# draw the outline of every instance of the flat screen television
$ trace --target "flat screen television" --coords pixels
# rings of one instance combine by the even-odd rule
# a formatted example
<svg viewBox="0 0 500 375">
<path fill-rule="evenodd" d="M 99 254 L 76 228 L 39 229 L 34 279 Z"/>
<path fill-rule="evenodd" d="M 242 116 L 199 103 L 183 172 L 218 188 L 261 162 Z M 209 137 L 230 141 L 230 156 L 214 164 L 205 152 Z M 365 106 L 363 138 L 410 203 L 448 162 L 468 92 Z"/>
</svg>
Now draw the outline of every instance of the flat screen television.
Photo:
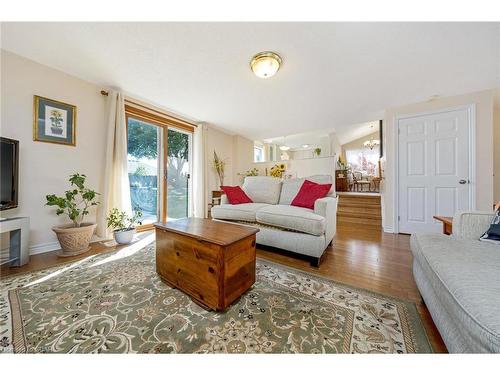
<svg viewBox="0 0 500 375">
<path fill-rule="evenodd" d="M 3 137 L 0 137 L 0 173 L 1 177 L 0 186 L 0 210 L 12 209 L 18 207 L 18 176 L 19 154 L 19 141 Z"/>
</svg>

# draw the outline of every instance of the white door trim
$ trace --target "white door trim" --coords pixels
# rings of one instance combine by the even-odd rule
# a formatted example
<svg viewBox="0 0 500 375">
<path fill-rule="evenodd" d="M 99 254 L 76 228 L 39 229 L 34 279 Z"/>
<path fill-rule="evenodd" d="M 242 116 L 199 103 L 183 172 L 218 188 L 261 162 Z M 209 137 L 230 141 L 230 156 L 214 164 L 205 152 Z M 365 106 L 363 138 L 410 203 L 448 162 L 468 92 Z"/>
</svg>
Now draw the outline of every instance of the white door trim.
<svg viewBox="0 0 500 375">
<path fill-rule="evenodd" d="M 393 120 L 395 134 L 394 161 L 393 202 L 394 212 L 393 223 L 394 221 L 393 230 L 394 233 L 399 233 L 399 121 L 403 119 L 437 114 L 455 111 L 458 110 L 467 110 L 469 130 L 469 159 L 470 183 L 469 204 L 472 210 L 476 210 L 476 124 L 476 106 L 473 102 L 472 104 L 454 107 L 451 107 L 438 110 L 409 114 L 396 115 Z"/>
</svg>

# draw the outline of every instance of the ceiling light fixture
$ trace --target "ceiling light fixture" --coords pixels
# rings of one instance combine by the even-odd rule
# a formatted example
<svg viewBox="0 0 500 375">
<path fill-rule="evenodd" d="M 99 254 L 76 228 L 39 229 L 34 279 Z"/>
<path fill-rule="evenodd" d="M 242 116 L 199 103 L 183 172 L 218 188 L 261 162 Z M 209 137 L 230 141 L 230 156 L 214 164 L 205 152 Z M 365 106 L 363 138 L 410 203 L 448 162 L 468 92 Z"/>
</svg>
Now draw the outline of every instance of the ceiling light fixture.
<svg viewBox="0 0 500 375">
<path fill-rule="evenodd" d="M 282 63 L 282 60 L 280 56 L 273 52 L 267 51 L 265 52 L 261 52 L 257 54 L 251 59 L 250 64 L 252 70 L 257 77 L 264 78 L 269 78 L 275 75 L 279 69 Z"/>
<path fill-rule="evenodd" d="M 373 150 L 374 147 L 380 144 L 380 141 L 377 139 L 373 139 L 373 138 L 369 140 L 368 140 L 363 143 L 364 147 L 366 147 L 370 149 L 371 150 Z"/>
<path fill-rule="evenodd" d="M 281 151 L 286 151 L 290 150 L 290 147 L 286 145 L 286 137 L 285 135 L 283 145 L 279 147 Z"/>
</svg>

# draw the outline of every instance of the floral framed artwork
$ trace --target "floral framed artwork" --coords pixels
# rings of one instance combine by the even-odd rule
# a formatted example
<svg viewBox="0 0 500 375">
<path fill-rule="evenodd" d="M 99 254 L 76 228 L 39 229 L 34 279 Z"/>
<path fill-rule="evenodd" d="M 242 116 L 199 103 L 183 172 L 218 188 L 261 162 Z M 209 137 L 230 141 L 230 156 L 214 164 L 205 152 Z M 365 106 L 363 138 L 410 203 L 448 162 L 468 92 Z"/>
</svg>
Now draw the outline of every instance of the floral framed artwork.
<svg viewBox="0 0 500 375">
<path fill-rule="evenodd" d="M 76 106 L 34 95 L 34 113 L 33 136 L 34 141 L 48 142 L 74 146 L 76 145 Z"/>
</svg>

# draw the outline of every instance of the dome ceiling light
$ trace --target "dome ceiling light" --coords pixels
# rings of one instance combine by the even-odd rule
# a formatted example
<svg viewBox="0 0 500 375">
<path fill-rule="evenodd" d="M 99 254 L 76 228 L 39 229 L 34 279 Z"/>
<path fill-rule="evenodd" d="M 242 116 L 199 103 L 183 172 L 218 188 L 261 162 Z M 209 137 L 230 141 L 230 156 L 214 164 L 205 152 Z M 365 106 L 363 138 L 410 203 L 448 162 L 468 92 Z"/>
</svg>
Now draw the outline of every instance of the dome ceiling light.
<svg viewBox="0 0 500 375">
<path fill-rule="evenodd" d="M 282 60 L 280 56 L 273 52 L 268 51 L 264 52 L 261 52 L 255 55 L 250 62 L 251 69 L 257 77 L 262 78 L 269 78 L 275 75 L 279 69 L 282 63 Z"/>
<path fill-rule="evenodd" d="M 286 137 L 285 135 L 283 145 L 279 147 L 281 151 L 287 151 L 291 149 L 289 148 L 291 147 L 287 146 L 286 141 Z"/>
</svg>

